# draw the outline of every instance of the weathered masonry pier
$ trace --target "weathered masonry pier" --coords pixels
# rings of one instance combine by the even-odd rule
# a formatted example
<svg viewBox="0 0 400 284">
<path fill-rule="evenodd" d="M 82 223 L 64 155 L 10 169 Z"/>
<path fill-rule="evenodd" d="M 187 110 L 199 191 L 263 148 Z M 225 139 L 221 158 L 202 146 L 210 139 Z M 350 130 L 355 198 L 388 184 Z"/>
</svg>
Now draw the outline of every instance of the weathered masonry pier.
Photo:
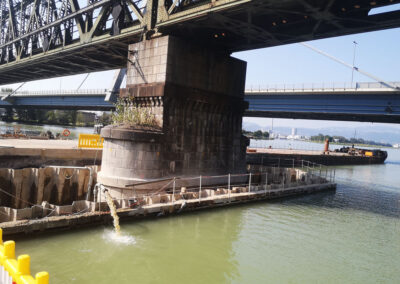
<svg viewBox="0 0 400 284">
<path fill-rule="evenodd" d="M 102 184 L 113 187 L 124 187 L 130 184 L 173 176 L 208 175 L 245 173 L 245 151 L 248 141 L 241 135 L 242 117 L 245 106 L 243 99 L 246 69 L 246 62 L 230 57 L 228 53 L 169 36 L 165 36 L 130 45 L 127 75 L 127 87 L 121 91 L 121 97 L 127 100 L 128 105 L 147 109 L 157 118 L 157 124 L 153 130 L 110 126 L 102 130 L 101 135 L 105 138 L 102 165 L 99 179 Z"/>
</svg>

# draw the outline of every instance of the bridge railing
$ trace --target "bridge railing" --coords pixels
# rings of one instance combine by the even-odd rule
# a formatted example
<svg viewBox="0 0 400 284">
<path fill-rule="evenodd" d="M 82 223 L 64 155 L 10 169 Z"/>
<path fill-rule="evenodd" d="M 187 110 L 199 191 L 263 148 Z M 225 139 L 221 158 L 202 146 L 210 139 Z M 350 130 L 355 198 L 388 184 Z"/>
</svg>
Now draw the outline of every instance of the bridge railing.
<svg viewBox="0 0 400 284">
<path fill-rule="evenodd" d="M 96 96 L 101 95 L 105 95 L 108 90 L 106 89 L 81 89 L 79 90 L 54 90 L 32 91 L 28 91 L 30 90 L 16 92 L 13 96 L 30 96 L 28 97 L 35 96 L 83 96 L 81 95 L 89 96 L 91 95 Z M 0 95 L 6 95 L 10 93 L 11 92 L 6 92 L 2 91 L 1 90 Z"/>
<path fill-rule="evenodd" d="M 330 82 L 326 83 L 309 83 L 287 84 L 251 85 L 247 88 L 246 87 L 246 92 L 249 93 L 253 92 L 255 93 L 259 92 L 268 93 L 277 93 L 300 92 L 327 92 L 338 91 L 336 92 L 345 91 L 358 91 L 373 90 L 378 89 L 384 91 L 392 91 L 393 89 L 388 87 L 386 84 L 378 82 L 359 82 L 355 83 L 345 82 Z M 400 82 L 391 82 L 390 84 L 396 87 L 400 87 Z"/>
</svg>

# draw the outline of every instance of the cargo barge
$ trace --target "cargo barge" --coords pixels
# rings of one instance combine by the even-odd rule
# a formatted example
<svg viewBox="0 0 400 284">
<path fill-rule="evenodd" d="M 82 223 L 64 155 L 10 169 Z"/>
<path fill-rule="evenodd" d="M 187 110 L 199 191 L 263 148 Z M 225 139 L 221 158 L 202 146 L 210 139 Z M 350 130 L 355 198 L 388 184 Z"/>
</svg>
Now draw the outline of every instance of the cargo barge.
<svg viewBox="0 0 400 284">
<path fill-rule="evenodd" d="M 329 150 L 329 143 L 326 143 L 324 151 L 293 150 L 289 149 L 254 148 L 248 148 L 246 158 L 247 164 L 271 166 L 288 167 L 292 166 L 294 160 L 297 166 L 303 160 L 327 166 L 352 165 L 359 165 L 380 164 L 384 163 L 387 157 L 387 152 L 380 150 L 370 150 L 351 147 L 344 147 L 333 151 Z"/>
</svg>

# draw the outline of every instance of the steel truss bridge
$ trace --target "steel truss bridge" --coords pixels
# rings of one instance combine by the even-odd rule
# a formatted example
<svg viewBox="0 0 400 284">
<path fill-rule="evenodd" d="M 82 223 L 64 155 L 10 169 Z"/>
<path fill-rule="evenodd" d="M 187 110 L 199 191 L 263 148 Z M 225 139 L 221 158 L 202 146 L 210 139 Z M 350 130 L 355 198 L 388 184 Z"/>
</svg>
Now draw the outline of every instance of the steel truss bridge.
<svg viewBox="0 0 400 284">
<path fill-rule="evenodd" d="M 354 84 L 309 84 L 262 87 L 248 89 L 245 94 L 245 99 L 249 105 L 245 113 L 245 117 L 261 117 L 284 118 L 353 121 L 400 123 L 400 90 L 389 88 L 379 83 L 356 83 Z M 80 90 L 28 91 L 17 92 L 11 96 L 6 92 L 0 93 L 0 97 L 5 98 L 0 101 L 0 108 L 36 108 L 59 109 L 102 110 L 112 110 L 116 92 L 103 89 L 96 90 Z M 400 82 L 391 82 L 390 85 L 400 87 Z"/>
<path fill-rule="evenodd" d="M 380 13 L 371 13 L 372 9 L 400 3 L 400 0 L 217 0 L 28 0 L 0 0 L 0 85 L 82 73 L 115 69 L 126 67 L 127 62 L 128 44 L 159 35 L 174 35 L 215 48 L 227 53 L 356 33 L 400 27 L 400 11 Z"/>
</svg>

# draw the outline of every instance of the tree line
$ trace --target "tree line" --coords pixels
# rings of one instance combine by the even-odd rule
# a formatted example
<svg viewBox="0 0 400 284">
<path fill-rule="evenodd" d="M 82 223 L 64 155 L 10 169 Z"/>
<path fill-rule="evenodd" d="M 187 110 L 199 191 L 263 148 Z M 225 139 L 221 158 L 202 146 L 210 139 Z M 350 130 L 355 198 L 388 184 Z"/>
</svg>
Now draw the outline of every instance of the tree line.
<svg viewBox="0 0 400 284">
<path fill-rule="evenodd" d="M 47 124 L 61 125 L 80 126 L 92 126 L 95 124 L 95 120 L 91 121 L 85 118 L 85 114 L 81 112 L 74 110 L 52 110 L 30 109 L 14 109 L 7 108 L 6 112 L 3 116 L 3 120 L 8 121 L 15 121 L 28 123 Z M 101 116 L 97 117 L 97 123 L 101 123 L 105 125 L 110 124 L 111 119 L 111 115 L 107 113 L 103 112 Z"/>
<path fill-rule="evenodd" d="M 242 130 L 243 135 L 244 135 L 250 138 L 255 139 L 269 139 L 269 132 L 264 132 L 260 130 L 254 132 L 250 131 Z"/>
<path fill-rule="evenodd" d="M 391 144 L 378 142 L 369 140 L 365 140 L 361 138 L 352 138 L 348 139 L 342 136 L 335 136 L 325 135 L 320 133 L 318 135 L 312 136 L 311 136 L 310 140 L 316 142 L 323 142 L 327 140 L 328 138 L 329 142 L 334 142 L 344 144 L 362 144 L 367 145 L 384 146 L 391 147 Z"/>
</svg>

